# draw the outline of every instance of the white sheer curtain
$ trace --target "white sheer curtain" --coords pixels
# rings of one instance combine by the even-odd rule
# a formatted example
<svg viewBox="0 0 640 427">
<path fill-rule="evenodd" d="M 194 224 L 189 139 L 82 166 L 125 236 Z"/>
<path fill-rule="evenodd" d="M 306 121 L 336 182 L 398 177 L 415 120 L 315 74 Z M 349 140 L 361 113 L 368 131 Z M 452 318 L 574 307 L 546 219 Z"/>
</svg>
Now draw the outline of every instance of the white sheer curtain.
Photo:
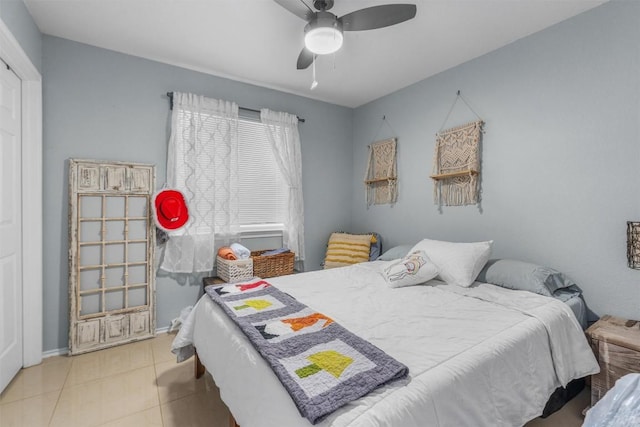
<svg viewBox="0 0 640 427">
<path fill-rule="evenodd" d="M 268 139 L 273 150 L 276 161 L 283 174 L 289 190 L 288 196 L 283 235 L 283 245 L 295 252 L 297 260 L 301 261 L 305 260 L 304 239 L 304 218 L 301 165 L 301 148 L 297 116 L 282 112 L 276 112 L 266 109 L 261 109 L 261 121 L 265 126 Z"/>
<path fill-rule="evenodd" d="M 167 186 L 182 191 L 188 206 L 190 218 L 185 227 L 170 233 L 160 268 L 169 272 L 180 273 L 209 272 L 213 267 L 216 247 L 226 245 L 239 236 L 238 204 L 238 106 L 234 103 L 191 94 L 173 92 L 172 126 L 167 159 Z"/>
</svg>

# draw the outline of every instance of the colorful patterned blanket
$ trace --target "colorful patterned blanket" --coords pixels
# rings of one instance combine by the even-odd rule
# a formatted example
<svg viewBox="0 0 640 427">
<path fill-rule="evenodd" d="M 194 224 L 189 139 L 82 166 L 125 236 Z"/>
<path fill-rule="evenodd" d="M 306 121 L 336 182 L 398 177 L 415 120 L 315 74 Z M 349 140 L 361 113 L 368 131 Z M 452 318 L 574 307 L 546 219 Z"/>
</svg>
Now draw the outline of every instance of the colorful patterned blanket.
<svg viewBox="0 0 640 427">
<path fill-rule="evenodd" d="M 208 286 L 205 290 L 212 300 L 220 306 L 247 336 L 257 350 L 270 365 L 292 398 L 301 414 L 314 425 L 329 414 L 344 405 L 391 381 L 406 377 L 409 369 L 373 345 L 350 332 L 327 316 L 310 308 L 263 280 L 257 279 L 251 282 Z"/>
</svg>

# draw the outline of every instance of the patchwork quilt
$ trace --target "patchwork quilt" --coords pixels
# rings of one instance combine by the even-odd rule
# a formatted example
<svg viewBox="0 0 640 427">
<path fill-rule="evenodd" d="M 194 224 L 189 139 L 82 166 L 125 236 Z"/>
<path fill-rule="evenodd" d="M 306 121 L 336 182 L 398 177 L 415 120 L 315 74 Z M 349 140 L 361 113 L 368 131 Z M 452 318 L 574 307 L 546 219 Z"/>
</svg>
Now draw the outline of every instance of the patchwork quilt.
<svg viewBox="0 0 640 427">
<path fill-rule="evenodd" d="M 292 398 L 301 414 L 314 425 L 327 415 L 344 405 L 391 381 L 408 376 L 408 368 L 365 340 L 358 337 L 325 315 L 314 310 L 263 280 L 257 279 L 251 282 L 208 286 L 205 290 L 208 296 L 224 310 L 246 335 L 252 344 L 269 364 Z"/>
</svg>

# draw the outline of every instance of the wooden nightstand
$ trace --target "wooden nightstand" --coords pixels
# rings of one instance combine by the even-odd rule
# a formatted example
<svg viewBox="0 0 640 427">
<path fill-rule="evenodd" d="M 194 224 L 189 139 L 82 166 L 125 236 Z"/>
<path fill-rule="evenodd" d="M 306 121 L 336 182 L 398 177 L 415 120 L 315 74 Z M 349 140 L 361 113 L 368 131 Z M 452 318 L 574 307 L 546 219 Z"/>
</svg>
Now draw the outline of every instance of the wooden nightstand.
<svg viewBox="0 0 640 427">
<path fill-rule="evenodd" d="M 226 283 L 224 280 L 219 277 L 215 276 L 213 277 L 207 277 L 203 278 L 203 282 L 201 292 L 202 290 L 202 294 L 204 294 L 204 288 L 207 286 L 217 284 L 221 284 Z"/>
<path fill-rule="evenodd" d="M 606 392 L 614 386 L 616 380 L 627 374 L 640 372 L 640 321 L 624 319 L 606 315 L 588 328 L 586 332 L 590 340 L 592 348 L 600 366 L 601 372 L 591 377 L 591 406 L 603 397 Z"/>
</svg>

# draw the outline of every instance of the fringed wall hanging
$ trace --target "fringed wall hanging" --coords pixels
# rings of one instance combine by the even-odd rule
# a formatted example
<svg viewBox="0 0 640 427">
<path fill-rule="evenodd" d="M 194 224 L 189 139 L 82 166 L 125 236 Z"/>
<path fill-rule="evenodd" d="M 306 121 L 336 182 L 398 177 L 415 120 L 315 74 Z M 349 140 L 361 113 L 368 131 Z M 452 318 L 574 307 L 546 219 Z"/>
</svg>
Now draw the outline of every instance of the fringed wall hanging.
<svg viewBox="0 0 640 427">
<path fill-rule="evenodd" d="M 436 139 L 432 178 L 434 182 L 434 203 L 440 206 L 459 206 L 477 204 L 480 200 L 480 148 L 484 122 L 479 120 L 464 125 L 439 131 L 436 135 Z M 466 105 L 473 111 L 458 91 L 457 97 L 448 114 L 447 119 L 458 98 L 462 98 Z"/>
<path fill-rule="evenodd" d="M 397 199 L 397 177 L 396 154 L 397 142 L 395 138 L 388 139 L 376 142 L 369 145 L 369 154 L 367 170 L 365 178 L 366 194 L 367 206 L 382 204 L 394 204 Z"/>
</svg>

